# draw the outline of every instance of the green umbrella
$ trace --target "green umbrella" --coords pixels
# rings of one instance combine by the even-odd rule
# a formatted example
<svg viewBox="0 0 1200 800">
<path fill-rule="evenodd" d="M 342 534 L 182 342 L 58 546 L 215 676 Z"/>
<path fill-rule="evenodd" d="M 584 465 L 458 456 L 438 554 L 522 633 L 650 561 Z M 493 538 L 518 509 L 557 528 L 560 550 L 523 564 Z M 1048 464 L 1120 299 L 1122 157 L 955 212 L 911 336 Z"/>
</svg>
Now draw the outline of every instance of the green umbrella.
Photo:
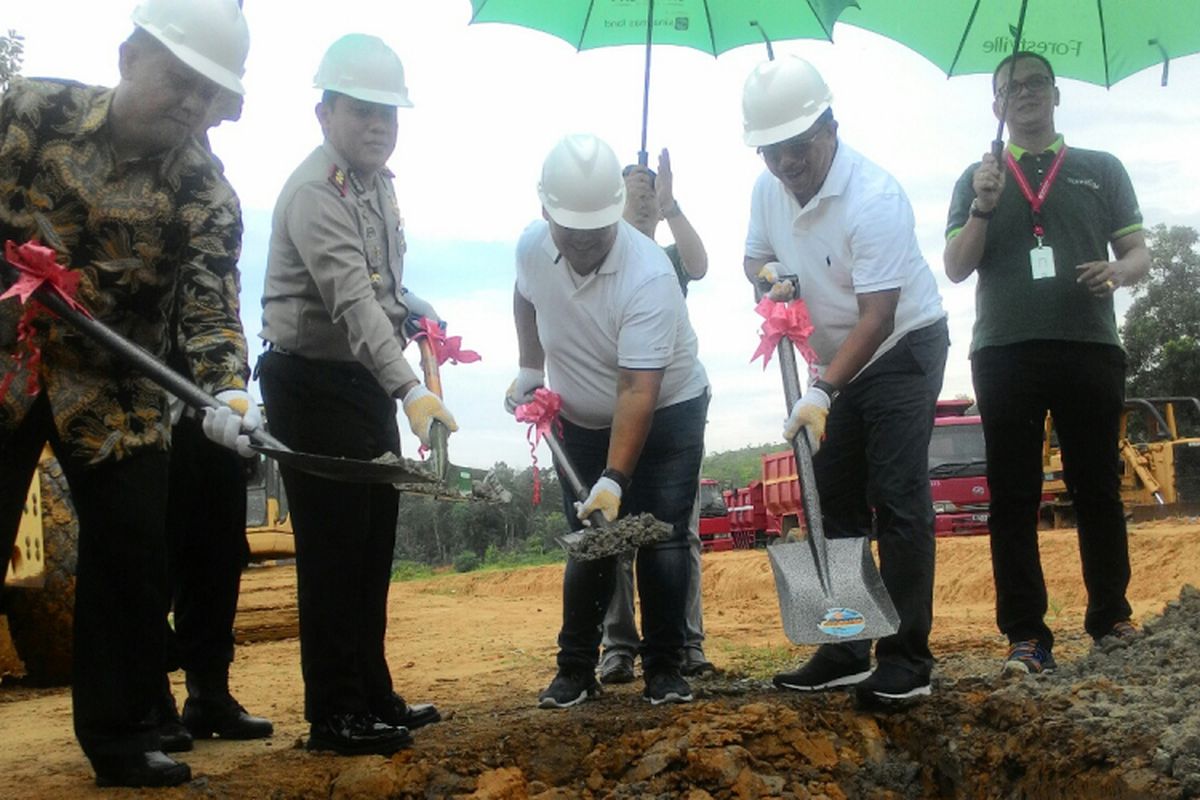
<svg viewBox="0 0 1200 800">
<path fill-rule="evenodd" d="M 646 141 L 652 44 L 683 46 L 716 55 L 739 46 L 766 41 L 770 53 L 770 39 L 815 38 L 830 40 L 830 31 L 839 13 L 854 0 L 656 0 L 472 0 L 473 14 L 470 23 L 501 22 L 539 30 L 565 40 L 578 50 L 637 43 L 645 46 L 645 75 L 643 91 L 643 112 L 639 164 L 647 163 Z"/>
<path fill-rule="evenodd" d="M 1041 54 L 1051 62 L 1056 75 L 1107 87 L 1151 65 L 1162 64 L 1162 84 L 1167 85 L 1169 59 L 1200 52 L 1200 3 L 1195 0 L 858 0 L 857 7 L 847 8 L 837 21 L 872 31 L 906 45 L 935 64 L 949 76 L 964 74 L 991 74 L 1001 59 L 1016 48 Z M 996 139 L 1002 139 L 1003 122 Z"/>
</svg>

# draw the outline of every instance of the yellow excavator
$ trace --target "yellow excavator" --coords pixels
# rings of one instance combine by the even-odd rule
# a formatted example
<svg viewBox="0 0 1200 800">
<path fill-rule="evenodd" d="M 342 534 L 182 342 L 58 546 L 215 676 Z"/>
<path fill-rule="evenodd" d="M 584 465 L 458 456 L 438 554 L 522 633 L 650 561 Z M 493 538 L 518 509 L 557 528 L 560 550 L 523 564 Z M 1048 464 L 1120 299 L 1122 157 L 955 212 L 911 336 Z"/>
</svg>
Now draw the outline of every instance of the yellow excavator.
<svg viewBox="0 0 1200 800">
<path fill-rule="evenodd" d="M 1122 468 L 1121 495 L 1128 514 L 1137 520 L 1200 511 L 1200 399 L 1187 396 L 1127 398 L 1120 423 L 1118 444 Z M 1056 524 L 1069 520 L 1070 502 L 1062 476 L 1062 462 L 1051 417 L 1047 414 L 1043 451 L 1044 493 L 1051 499 L 1047 506 Z"/>
</svg>

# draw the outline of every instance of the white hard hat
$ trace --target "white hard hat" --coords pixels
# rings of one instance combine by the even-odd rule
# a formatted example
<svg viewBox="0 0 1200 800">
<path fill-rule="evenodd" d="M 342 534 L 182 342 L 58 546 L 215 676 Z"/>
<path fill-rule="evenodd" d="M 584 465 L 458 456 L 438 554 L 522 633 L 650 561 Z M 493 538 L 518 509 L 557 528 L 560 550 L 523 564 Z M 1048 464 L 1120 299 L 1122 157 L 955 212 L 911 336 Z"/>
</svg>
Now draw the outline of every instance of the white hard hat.
<svg viewBox="0 0 1200 800">
<path fill-rule="evenodd" d="M 246 94 L 241 80 L 250 43 L 248 27 L 237 0 L 143 0 L 132 13 L 132 22 L 161 43 L 184 64 L 222 87 L 239 95 Z"/>
<path fill-rule="evenodd" d="M 743 123 L 745 144 L 751 146 L 765 146 L 786 140 L 804 132 L 830 107 L 833 96 L 821 76 L 811 64 L 798 56 L 788 55 L 781 58 L 760 63 L 746 80 L 743 90 Z"/>
<path fill-rule="evenodd" d="M 327 50 L 320 64 L 314 80 L 315 87 L 349 96 L 366 102 L 397 107 L 412 107 L 405 81 L 404 68 L 397 54 L 378 37 L 362 34 L 348 34 L 335 41 Z"/>
<path fill-rule="evenodd" d="M 541 203 L 552 220 L 561 226 L 579 230 L 592 230 L 606 227 L 615 223 L 622 217 L 625 201 L 625 186 L 621 164 L 608 144 L 592 134 L 570 134 L 556 143 L 544 161 L 538 191 Z"/>
</svg>

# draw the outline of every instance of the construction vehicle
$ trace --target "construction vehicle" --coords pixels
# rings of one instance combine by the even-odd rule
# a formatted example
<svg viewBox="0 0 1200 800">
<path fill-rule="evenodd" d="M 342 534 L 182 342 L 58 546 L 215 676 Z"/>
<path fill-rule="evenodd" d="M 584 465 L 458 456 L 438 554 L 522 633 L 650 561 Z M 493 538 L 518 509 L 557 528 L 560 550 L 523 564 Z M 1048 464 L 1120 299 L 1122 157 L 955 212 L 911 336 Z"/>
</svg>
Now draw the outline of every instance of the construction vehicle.
<svg viewBox="0 0 1200 800">
<path fill-rule="evenodd" d="M 1193 396 L 1127 398 L 1120 421 L 1118 445 L 1121 458 L 1121 496 L 1128 515 L 1137 520 L 1200 510 L 1200 401 Z M 1055 527 L 1070 524 L 1074 518 L 1071 500 L 1063 477 L 1062 459 L 1052 417 L 1047 414 L 1043 450 L 1044 491 L 1051 499 L 1049 510 Z"/>
<path fill-rule="evenodd" d="M 710 479 L 701 479 L 699 491 L 699 534 L 704 552 L 715 551 L 724 551 L 733 549 L 734 545 L 730 529 L 730 523 L 727 506 L 717 481 Z"/>
<path fill-rule="evenodd" d="M 986 455 L 981 418 L 974 412 L 974 402 L 968 399 L 938 400 L 928 454 L 930 485 L 935 517 L 935 535 L 940 536 L 987 534 L 990 497 L 986 477 Z"/>
</svg>

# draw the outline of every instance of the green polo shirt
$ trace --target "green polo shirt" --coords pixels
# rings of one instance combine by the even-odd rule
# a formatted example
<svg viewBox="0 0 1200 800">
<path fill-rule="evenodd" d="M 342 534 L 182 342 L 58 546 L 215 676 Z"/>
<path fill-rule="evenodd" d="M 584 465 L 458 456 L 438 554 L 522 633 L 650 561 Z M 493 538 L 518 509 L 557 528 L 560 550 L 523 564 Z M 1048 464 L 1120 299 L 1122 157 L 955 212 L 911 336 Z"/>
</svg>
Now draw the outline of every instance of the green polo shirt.
<svg viewBox="0 0 1200 800">
<path fill-rule="evenodd" d="M 988 224 L 983 255 L 977 269 L 976 314 L 971 353 L 984 347 L 1047 339 L 1120 345 L 1112 296 L 1097 297 L 1077 281 L 1076 265 L 1110 259 L 1109 243 L 1142 228 L 1142 218 L 1131 182 L 1119 159 L 1107 153 L 1070 147 L 1041 212 L 1045 244 L 1054 251 L 1055 277 L 1033 280 L 1029 252 L 1036 246 L 1031 209 L 1012 176 L 1008 175 L 993 218 Z M 970 205 L 975 195 L 971 183 L 978 161 L 964 171 L 955 186 L 948 217 L 946 240 L 956 237 L 968 220 Z M 1009 148 L 1035 194 L 1063 143 L 1061 135 L 1049 149 L 1039 155 L 1009 144 Z"/>
</svg>

